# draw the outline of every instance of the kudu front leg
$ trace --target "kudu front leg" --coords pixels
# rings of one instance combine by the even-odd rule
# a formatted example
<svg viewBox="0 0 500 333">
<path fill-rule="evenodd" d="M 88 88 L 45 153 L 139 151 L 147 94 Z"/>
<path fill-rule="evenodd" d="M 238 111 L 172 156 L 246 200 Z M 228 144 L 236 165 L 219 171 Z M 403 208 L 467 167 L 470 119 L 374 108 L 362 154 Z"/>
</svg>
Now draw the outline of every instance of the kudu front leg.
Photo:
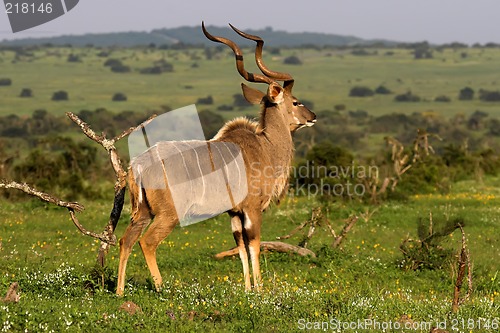
<svg viewBox="0 0 500 333">
<path fill-rule="evenodd" d="M 236 214 L 231 216 L 231 225 L 233 234 L 242 264 L 243 268 L 243 272 L 245 283 L 245 290 L 250 292 L 251 288 L 251 282 L 250 277 L 248 256 L 246 244 L 243 233 L 243 226 L 242 222 L 243 222 L 242 216 Z"/>
<path fill-rule="evenodd" d="M 260 254 L 260 240 L 262 217 L 262 212 L 258 211 L 259 212 L 245 212 L 244 217 L 244 224 L 243 222 L 244 230 L 244 237 L 250 258 L 252 266 L 253 280 L 253 286 L 255 290 L 260 291 L 262 287 L 262 279 L 260 269 L 260 264 L 259 260 Z"/>
</svg>

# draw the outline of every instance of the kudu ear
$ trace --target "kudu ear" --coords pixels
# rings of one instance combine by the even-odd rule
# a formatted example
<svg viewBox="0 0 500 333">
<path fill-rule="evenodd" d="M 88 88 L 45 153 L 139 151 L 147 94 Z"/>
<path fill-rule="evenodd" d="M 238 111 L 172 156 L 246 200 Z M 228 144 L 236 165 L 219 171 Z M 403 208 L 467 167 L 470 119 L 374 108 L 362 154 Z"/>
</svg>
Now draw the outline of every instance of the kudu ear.
<svg viewBox="0 0 500 333">
<path fill-rule="evenodd" d="M 261 104 L 262 100 L 265 95 L 264 93 L 256 89 L 250 87 L 243 83 L 241 85 L 243 93 L 243 95 L 248 102 L 252 104 Z"/>
<path fill-rule="evenodd" d="M 284 82 L 283 86 L 285 90 L 286 91 L 290 94 L 291 94 L 294 83 L 294 80 L 288 80 Z"/>
<path fill-rule="evenodd" d="M 269 86 L 267 94 L 269 101 L 274 104 L 279 104 L 283 102 L 284 100 L 284 88 L 282 87 L 277 83 L 273 82 Z"/>
</svg>

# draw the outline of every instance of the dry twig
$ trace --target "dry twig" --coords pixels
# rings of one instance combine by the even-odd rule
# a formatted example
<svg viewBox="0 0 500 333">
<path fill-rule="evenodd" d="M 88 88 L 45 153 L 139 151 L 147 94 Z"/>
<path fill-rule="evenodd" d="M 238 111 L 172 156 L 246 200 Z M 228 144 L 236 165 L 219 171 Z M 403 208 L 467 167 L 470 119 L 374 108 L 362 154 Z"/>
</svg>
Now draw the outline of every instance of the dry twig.
<svg viewBox="0 0 500 333">
<path fill-rule="evenodd" d="M 107 236 L 103 238 L 98 238 L 102 241 L 99 249 L 98 260 L 99 264 L 103 267 L 105 264 L 105 257 L 109 249 L 109 245 L 116 245 L 116 236 L 113 234 L 121 214 L 124 203 L 126 184 L 126 180 L 127 172 L 123 169 L 122 162 L 116 150 L 115 143 L 119 140 L 128 135 L 138 127 L 140 126 L 144 126 L 152 120 L 157 115 L 154 115 L 137 127 L 131 127 L 115 137 L 111 139 L 107 139 L 105 134 L 98 135 L 90 126 L 76 115 L 70 112 L 65 113 L 74 123 L 78 125 L 84 134 L 89 138 L 102 146 L 109 154 L 111 164 L 114 170 L 116 176 L 116 180 L 114 188 L 115 195 L 114 200 L 113 207 L 111 211 L 109 220 L 102 234 Z M 74 216 L 72 213 L 72 220 Z"/>
<path fill-rule="evenodd" d="M 461 250 L 458 261 L 458 270 L 457 277 L 454 288 L 454 295 L 452 305 L 452 312 L 455 313 L 458 311 L 460 304 L 461 304 L 470 297 L 470 293 L 472 292 L 472 266 L 468 249 L 466 242 L 466 238 L 465 233 L 461 225 L 459 227 L 462 233 L 462 245 Z M 465 298 L 460 300 L 460 295 L 463 282 L 465 275 L 466 267 L 468 271 L 468 290 Z"/>
</svg>

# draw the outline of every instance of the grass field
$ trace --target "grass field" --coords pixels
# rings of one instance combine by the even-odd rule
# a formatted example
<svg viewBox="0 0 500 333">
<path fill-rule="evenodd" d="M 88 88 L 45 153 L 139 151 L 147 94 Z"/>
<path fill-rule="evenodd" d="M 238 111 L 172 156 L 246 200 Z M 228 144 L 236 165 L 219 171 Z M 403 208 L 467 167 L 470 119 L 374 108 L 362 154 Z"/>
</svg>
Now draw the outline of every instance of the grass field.
<svg viewBox="0 0 500 333">
<path fill-rule="evenodd" d="M 216 55 L 212 60 L 206 60 L 203 50 L 197 49 L 183 51 L 148 49 L 118 49 L 111 52 L 108 58 L 120 59 L 133 70 L 129 73 L 113 73 L 103 65 L 107 58 L 97 56 L 98 50 L 91 48 L 44 48 L 32 51 L 32 56 L 16 57 L 13 51 L 0 51 L 0 78 L 10 78 L 13 82 L 11 86 L 0 88 L 0 115 L 15 114 L 21 115 L 30 114 L 36 109 L 44 109 L 56 115 L 68 111 L 77 112 L 83 109 L 92 110 L 103 107 L 116 112 L 124 110 L 158 110 L 163 104 L 175 108 L 195 103 L 199 97 L 214 96 L 214 106 L 206 106 L 211 109 L 223 104 L 232 104 L 232 94 L 240 93 L 239 84 L 242 80 L 234 68 L 234 59 L 225 51 Z M 348 110 L 364 110 L 375 116 L 388 113 L 399 112 L 405 113 L 434 111 L 446 117 L 461 113 L 467 115 L 479 109 L 495 116 L 500 116 L 500 108 L 497 103 L 480 102 L 478 98 L 467 102 L 457 100 L 459 90 L 467 86 L 475 89 L 498 90 L 500 84 L 497 70 L 500 65 L 500 51 L 496 49 L 469 49 L 435 51 L 433 59 L 415 60 L 409 49 L 379 49 L 375 55 L 356 56 L 347 51 L 301 49 L 293 50 L 283 50 L 280 56 L 267 55 L 265 60 L 271 68 L 292 73 L 296 80 L 294 92 L 298 98 L 314 102 L 315 111 L 332 110 L 334 105 L 345 104 Z M 399 95 L 410 90 L 424 100 L 418 103 L 398 103 L 393 101 L 395 95 L 378 95 L 366 98 L 348 97 L 349 90 L 357 84 L 375 89 L 381 83 Z M 153 61 L 164 59 L 174 65 L 174 72 L 157 75 L 139 74 L 138 70 L 152 65 Z M 299 56 L 304 64 L 300 66 L 282 65 L 283 58 L 292 54 Z M 63 89 L 69 93 L 69 101 L 51 102 L 52 93 Z M 111 96 L 118 92 L 125 93 L 129 99 L 125 102 L 111 102 Z M 32 88 L 34 98 L 18 98 L 22 88 Z M 258 71 L 252 61 L 252 55 L 250 49 L 246 50 L 248 69 Z M 446 95 L 452 99 L 450 103 L 441 103 L 432 101 L 439 95 Z M 82 60 L 78 63 L 66 62 L 69 54 L 78 55 Z M 228 118 L 242 112 L 224 112 Z M 461 53 L 466 53 L 468 57 L 462 58 Z"/>
<path fill-rule="evenodd" d="M 318 258 L 305 258 L 290 254 L 265 253 L 260 257 L 265 289 L 259 293 L 244 293 L 240 261 L 237 257 L 218 261 L 212 255 L 233 246 L 228 217 L 224 216 L 183 228 L 177 228 L 158 249 L 159 265 L 165 281 L 163 291 L 155 292 L 140 249 L 136 246 L 129 262 L 125 295 L 122 299 L 113 295 L 116 279 L 118 248 L 112 248 L 108 256 L 104 285 L 100 285 L 101 272 L 95 265 L 98 242 L 82 235 L 75 229 L 65 211 L 33 201 L 21 203 L 2 203 L 0 214 L 0 290 L 3 294 L 12 282 L 19 281 L 21 296 L 19 303 L 0 304 L 0 331 L 89 331 L 96 332 L 137 330 L 141 331 L 288 332 L 319 328 L 335 331 L 361 332 L 365 329 L 343 329 L 360 321 L 367 325 L 393 325 L 391 330 L 384 326 L 362 326 L 376 332 L 430 332 L 430 325 L 445 325 L 452 332 L 497 332 L 500 311 L 500 210 L 500 178 L 489 178 L 482 184 L 469 181 L 456 184 L 448 195 L 416 195 L 407 202 L 392 202 L 381 205 L 368 221 L 361 219 L 338 250 L 330 248 L 333 240 L 324 226 L 311 239 L 309 247 L 318 254 Z M 405 271 L 399 267 L 402 257 L 398 247 L 406 237 L 416 238 L 417 218 L 428 218 L 430 211 L 436 219 L 463 217 L 473 266 L 473 293 L 456 314 L 450 312 L 457 267 L 449 264 L 438 270 Z M 265 214 L 262 239 L 269 240 L 288 233 L 300 223 L 310 217 L 312 207 L 319 205 L 318 201 L 304 198 L 289 198 L 281 206 L 273 208 Z M 106 224 L 109 202 L 86 202 L 86 210 L 80 217 L 85 226 L 98 231 Z M 330 208 L 329 218 L 336 230 L 340 230 L 346 217 L 375 208 L 356 204 L 334 203 Z M 461 232 L 455 231 L 442 245 L 457 252 L 461 243 Z M 131 315 L 119 308 L 126 300 L 141 307 L 136 314 Z M 121 235 L 127 223 L 129 213 L 126 208 L 116 234 Z M 288 242 L 296 245 L 302 236 L 293 236 Z"/>
<path fill-rule="evenodd" d="M 95 266 L 99 242 L 80 234 L 72 224 L 66 211 L 34 200 L 17 202 L 0 201 L 0 298 L 14 281 L 20 283 L 21 297 L 18 303 L 0 303 L 0 332 L 106 332 L 110 331 L 213 332 L 287 332 L 318 330 L 340 332 L 427 332 L 436 325 L 451 332 L 497 332 L 500 322 L 500 177 L 486 176 L 480 181 L 470 180 L 453 183 L 449 192 L 414 195 L 405 201 L 388 201 L 376 207 L 353 201 L 333 201 L 328 203 L 328 217 L 338 233 L 347 217 L 373 211 L 372 218 L 361 218 L 338 250 L 331 247 L 333 240 L 325 226 L 320 226 L 308 247 L 317 254 L 316 258 L 266 252 L 260 256 L 264 287 L 262 292 L 244 292 L 240 258 L 213 259 L 215 254 L 234 246 L 228 216 L 223 216 L 174 231 L 158 249 L 158 262 L 165 282 L 162 292 L 156 292 L 139 248 L 135 247 L 128 265 L 125 297 L 115 297 L 119 248 L 111 248 L 105 269 Z M 195 103 L 199 97 L 213 96 L 214 105 L 196 105 L 201 110 L 233 103 L 233 94 L 240 93 L 241 78 L 234 69 L 234 60 L 226 49 L 207 61 L 203 50 L 113 49 L 108 58 L 119 59 L 133 70 L 128 73 L 112 73 L 96 48 L 34 48 L 29 55 L 0 50 L 0 78 L 11 78 L 12 86 L 0 86 L 0 116 L 14 114 L 27 117 L 39 108 L 56 115 L 105 107 L 112 112 L 158 110 L 165 106 L 176 108 Z M 282 49 L 279 56 L 265 55 L 266 63 L 273 69 L 292 73 L 296 80 L 293 93 L 301 99 L 313 102 L 315 111 L 332 111 L 335 105 L 346 104 L 346 110 L 364 110 L 373 116 L 395 113 L 435 113 L 447 119 L 459 114 L 469 115 L 480 109 L 492 117 L 500 118 L 500 102 L 480 102 L 477 96 L 479 89 L 499 90 L 500 49 L 484 48 L 434 50 L 434 59 L 415 60 L 409 49 L 369 49 L 372 55 L 356 56 L 349 50 Z M 463 218 L 473 265 L 473 292 L 456 313 L 451 313 L 452 296 L 457 274 L 456 257 L 461 245 L 461 233 L 457 230 L 440 245 L 453 252 L 452 262 L 445 261 L 440 269 L 403 270 L 400 245 L 408 237 L 417 239 L 417 220 L 429 220 L 430 213 L 436 221 Z M 262 240 L 272 240 L 288 233 L 311 216 L 312 208 L 327 205 L 318 198 L 295 197 L 286 199 L 279 207 L 273 207 L 264 216 Z M 93 199 L 82 202 L 87 208 L 80 216 L 81 222 L 90 230 L 101 231 L 108 219 L 111 201 Z M 350 89 L 357 85 L 375 88 L 382 84 L 398 95 L 410 90 L 424 100 L 417 103 L 394 103 L 394 94 L 360 98 L 348 97 Z M 358 127 L 365 136 L 357 152 L 379 153 L 385 132 L 367 133 L 366 128 Z M 157 75 L 141 75 L 138 70 L 162 59 L 174 64 L 174 72 Z M 467 85 L 477 92 L 473 101 L 458 101 L 458 92 Z M 220 112 L 226 118 L 244 114 L 257 114 L 257 108 Z M 69 92 L 69 101 L 51 102 L 52 94 L 60 89 Z M 296 54 L 304 63 L 300 66 L 282 65 L 283 58 Z M 124 302 L 132 302 L 141 308 L 134 315 L 120 309 Z M 128 204 L 116 233 L 121 236 L 129 220 Z M 483 148 L 497 147 L 498 136 L 492 136 L 479 144 Z M 111 96 L 119 91 L 127 95 L 127 102 L 111 102 Z M 23 87 L 32 89 L 34 98 L 18 98 Z M 448 103 L 433 102 L 440 94 L 452 98 Z M 468 133 L 473 139 L 487 132 L 485 128 Z M 79 55 L 81 62 L 67 62 L 69 54 Z M 291 237 L 287 242 L 298 245 L 303 235 Z M 118 143 L 120 151 L 126 152 L 126 139 Z M 75 131 L 63 134 L 75 138 L 84 137 Z M 256 66 L 247 60 L 249 70 L 256 71 Z M 17 139 L 27 146 L 36 141 Z M 246 50 L 247 59 L 252 60 L 251 50 Z M 346 128 L 353 124 L 339 124 Z"/>
</svg>

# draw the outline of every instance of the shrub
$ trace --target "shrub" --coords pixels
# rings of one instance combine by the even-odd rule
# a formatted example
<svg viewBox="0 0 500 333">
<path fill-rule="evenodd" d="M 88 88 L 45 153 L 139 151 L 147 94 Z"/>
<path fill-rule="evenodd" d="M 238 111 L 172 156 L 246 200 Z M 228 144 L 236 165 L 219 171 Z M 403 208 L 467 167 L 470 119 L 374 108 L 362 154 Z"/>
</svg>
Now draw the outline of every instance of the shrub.
<svg viewBox="0 0 500 333">
<path fill-rule="evenodd" d="M 475 93 L 473 89 L 469 87 L 464 87 L 466 88 L 461 89 L 459 93 L 459 100 L 471 100 L 475 97 L 474 96 Z"/>
<path fill-rule="evenodd" d="M 377 94 L 381 94 L 383 95 L 388 94 L 392 94 L 392 91 L 385 87 L 386 86 L 381 85 L 377 87 L 374 92 Z"/>
<path fill-rule="evenodd" d="M 334 105 L 334 110 L 339 111 L 347 110 L 346 109 L 346 105 L 344 104 L 338 104 Z"/>
<path fill-rule="evenodd" d="M 224 104 L 217 107 L 218 112 L 219 111 L 231 111 L 235 108 L 233 106 Z"/>
<path fill-rule="evenodd" d="M 161 67 L 157 66 L 153 66 L 155 67 L 147 67 L 139 70 L 140 74 L 161 74 L 163 72 Z"/>
<path fill-rule="evenodd" d="M 205 137 L 208 139 L 214 137 L 215 135 L 224 124 L 224 120 L 222 116 L 211 111 L 207 110 L 202 110 L 204 111 L 199 112 L 199 117 Z"/>
<path fill-rule="evenodd" d="M 351 97 L 365 97 L 372 96 L 374 95 L 374 91 L 371 89 L 367 87 L 363 86 L 356 86 L 352 88 L 351 89 L 349 95 Z"/>
<path fill-rule="evenodd" d="M 351 50 L 351 54 L 357 56 L 367 56 L 372 54 L 364 49 L 356 49 L 352 51 Z"/>
<path fill-rule="evenodd" d="M 104 62 L 104 66 L 106 67 L 110 67 L 122 65 L 122 64 L 121 60 L 113 58 L 109 59 Z"/>
<path fill-rule="evenodd" d="M 162 72 L 173 72 L 174 70 L 174 65 L 168 62 L 164 59 L 161 59 L 154 62 L 154 65 L 161 68 Z"/>
<path fill-rule="evenodd" d="M 252 105 L 245 99 L 243 95 L 238 93 L 233 95 L 233 105 L 236 107 L 241 107 L 239 108 L 248 107 Z"/>
<path fill-rule="evenodd" d="M 280 48 L 276 47 L 272 47 L 268 48 L 268 50 L 269 54 L 274 55 L 280 55 L 281 53 L 281 52 Z"/>
<path fill-rule="evenodd" d="M 68 93 L 65 91 L 56 91 L 58 92 L 54 92 L 52 98 L 53 101 L 61 101 L 68 100 L 69 98 Z"/>
<path fill-rule="evenodd" d="M 9 78 L 0 78 L 0 86 L 8 86 L 12 85 L 12 80 Z"/>
<path fill-rule="evenodd" d="M 112 98 L 112 101 L 127 101 L 127 96 L 125 94 L 121 93 L 115 93 Z"/>
<path fill-rule="evenodd" d="M 500 120 L 496 119 L 492 119 L 489 125 L 489 134 L 495 136 L 500 136 Z"/>
<path fill-rule="evenodd" d="M 500 100 L 500 91 L 490 91 L 481 89 L 479 92 L 479 97 L 481 101 L 490 102 L 499 102 Z"/>
<path fill-rule="evenodd" d="M 68 56 L 67 61 L 70 62 L 81 62 L 80 56 L 72 54 L 71 54 L 69 55 Z"/>
<path fill-rule="evenodd" d="M 103 57 L 105 58 L 109 56 L 110 52 L 105 51 L 101 51 L 96 54 L 99 57 Z"/>
<path fill-rule="evenodd" d="M 117 73 L 126 73 L 131 71 L 130 67 L 125 65 L 116 65 L 111 67 L 111 71 Z"/>
<path fill-rule="evenodd" d="M 396 95 L 394 100 L 398 102 L 418 102 L 422 99 L 419 96 L 415 95 L 410 91 L 409 91 L 403 94 L 397 95 Z"/>
<path fill-rule="evenodd" d="M 403 255 L 403 259 L 400 263 L 400 267 L 405 270 L 420 270 L 424 269 L 431 270 L 441 269 L 447 266 L 453 258 L 454 251 L 443 247 L 443 244 L 455 230 L 464 225 L 463 218 L 456 218 L 452 220 L 431 220 L 425 223 L 423 218 L 419 218 L 417 227 L 418 239 L 416 240 L 407 238 L 399 247 Z"/>
<path fill-rule="evenodd" d="M 367 118 L 368 116 L 368 112 L 363 110 L 357 110 L 355 111 L 349 111 L 349 116 L 352 118 L 356 118 L 358 119 L 363 118 Z"/>
<path fill-rule="evenodd" d="M 300 65 L 304 64 L 302 62 L 297 56 L 293 55 L 284 59 L 284 64 L 291 65 Z"/>
<path fill-rule="evenodd" d="M 433 100 L 436 102 L 450 102 L 451 100 L 448 96 L 442 95 L 438 96 Z"/>
<path fill-rule="evenodd" d="M 33 97 L 32 90 L 28 88 L 23 88 L 21 92 L 19 97 L 24 98 L 26 98 Z"/>
<path fill-rule="evenodd" d="M 426 42 L 421 42 L 423 43 L 418 43 L 414 44 L 414 48 L 415 47 L 413 52 L 415 60 L 416 59 L 429 59 L 433 58 L 433 53 L 428 43 Z"/>
<path fill-rule="evenodd" d="M 214 103 L 213 97 L 210 95 L 206 97 L 201 97 L 197 100 L 196 104 L 210 105 Z"/>
</svg>

